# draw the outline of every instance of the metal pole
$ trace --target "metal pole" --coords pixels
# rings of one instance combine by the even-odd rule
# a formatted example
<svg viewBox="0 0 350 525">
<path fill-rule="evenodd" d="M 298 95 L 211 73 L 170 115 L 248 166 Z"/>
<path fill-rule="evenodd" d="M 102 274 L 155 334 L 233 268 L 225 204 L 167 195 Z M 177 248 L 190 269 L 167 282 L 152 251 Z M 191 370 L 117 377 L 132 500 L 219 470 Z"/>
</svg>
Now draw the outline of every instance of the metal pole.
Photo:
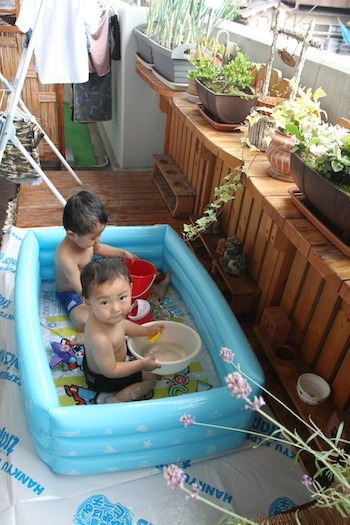
<svg viewBox="0 0 350 525">
<path fill-rule="evenodd" d="M 16 78 L 14 96 L 12 100 L 6 117 L 6 121 L 2 127 L 0 134 L 0 164 L 9 138 L 8 129 L 13 123 L 15 113 L 27 72 L 33 52 L 37 33 L 38 22 L 43 14 L 44 10 L 46 6 L 47 0 L 41 0 L 37 15 L 29 42 L 27 47 L 23 54 L 16 73 Z"/>
<path fill-rule="evenodd" d="M 33 114 L 32 115 L 27 107 L 26 107 L 21 98 L 18 99 L 18 104 L 21 109 L 28 117 L 28 119 L 35 123 L 43 134 L 43 138 L 48 144 L 71 175 L 74 178 L 78 185 L 84 185 L 80 179 L 72 169 L 64 157 L 51 140 L 37 121 Z M 0 72 L 0 81 L 6 86 L 8 97 L 13 93 L 13 87 L 7 80 Z"/>
</svg>

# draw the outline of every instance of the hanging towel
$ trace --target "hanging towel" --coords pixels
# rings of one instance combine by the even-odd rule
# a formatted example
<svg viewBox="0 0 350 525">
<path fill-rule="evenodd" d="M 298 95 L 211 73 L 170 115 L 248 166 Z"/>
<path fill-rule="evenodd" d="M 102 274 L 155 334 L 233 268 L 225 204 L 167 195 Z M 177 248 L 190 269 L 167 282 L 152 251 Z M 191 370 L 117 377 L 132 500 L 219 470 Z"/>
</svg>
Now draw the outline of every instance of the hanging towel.
<svg viewBox="0 0 350 525">
<path fill-rule="evenodd" d="M 97 31 L 101 10 L 97 0 L 45 0 L 46 5 L 40 20 L 35 29 L 36 33 L 35 54 L 35 63 L 41 84 L 52 83 L 67 83 L 86 82 L 89 78 L 89 64 L 85 27 L 91 35 Z M 16 24 L 20 30 L 25 33 L 30 29 L 34 29 L 36 18 L 42 0 L 22 0 L 20 11 Z"/>
<path fill-rule="evenodd" d="M 105 76 L 110 70 L 110 59 L 109 36 L 109 19 L 106 11 L 101 17 L 99 21 L 98 29 L 94 35 L 89 35 L 89 69 L 90 73 L 95 73 L 99 76 Z"/>
<path fill-rule="evenodd" d="M 121 54 L 120 33 L 120 28 L 118 19 L 117 15 L 113 15 L 110 20 L 111 27 L 111 31 L 114 41 L 114 46 L 113 50 L 111 54 L 111 59 L 114 60 L 120 60 L 121 58 Z"/>
<path fill-rule="evenodd" d="M 13 145 L 9 140 L 5 149 L 0 167 L 0 175 L 12 182 L 27 185 L 37 185 L 41 183 L 42 179 L 40 175 L 29 163 L 24 157 L 18 148 Z M 16 137 L 31 156 L 36 163 L 40 166 L 38 146 L 43 136 L 42 132 L 35 122 L 15 118 L 13 122 L 16 132 Z"/>
</svg>

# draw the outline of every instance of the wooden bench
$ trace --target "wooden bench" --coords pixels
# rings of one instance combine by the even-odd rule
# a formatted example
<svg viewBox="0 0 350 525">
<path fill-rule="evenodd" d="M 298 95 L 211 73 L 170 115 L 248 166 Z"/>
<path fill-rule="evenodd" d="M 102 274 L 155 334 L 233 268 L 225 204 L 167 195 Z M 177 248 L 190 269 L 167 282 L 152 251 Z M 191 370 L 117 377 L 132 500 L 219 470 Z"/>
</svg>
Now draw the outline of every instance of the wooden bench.
<svg viewBox="0 0 350 525">
<path fill-rule="evenodd" d="M 152 178 L 157 186 L 160 192 L 168 206 L 173 216 L 177 218 L 185 218 L 192 214 L 196 195 L 196 192 L 170 156 L 165 154 L 153 155 L 154 163 L 154 169 L 152 174 Z"/>
</svg>

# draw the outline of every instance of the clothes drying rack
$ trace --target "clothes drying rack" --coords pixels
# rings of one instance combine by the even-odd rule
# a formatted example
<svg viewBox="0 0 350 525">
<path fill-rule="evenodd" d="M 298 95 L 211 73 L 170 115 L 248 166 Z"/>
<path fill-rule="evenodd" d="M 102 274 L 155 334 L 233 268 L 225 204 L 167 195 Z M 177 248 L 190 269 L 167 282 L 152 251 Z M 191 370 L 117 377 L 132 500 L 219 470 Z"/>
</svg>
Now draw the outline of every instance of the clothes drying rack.
<svg viewBox="0 0 350 525">
<path fill-rule="evenodd" d="M 0 165 L 9 140 L 17 148 L 42 179 L 62 205 L 65 206 L 66 201 L 38 164 L 24 147 L 16 136 L 16 130 L 13 123 L 15 116 L 19 115 L 35 123 L 40 130 L 44 139 L 77 183 L 82 186 L 82 182 L 76 174 L 63 156 L 38 123 L 35 117 L 30 112 L 21 99 L 20 96 L 34 49 L 38 28 L 38 24 L 43 14 L 48 0 L 41 0 L 41 1 L 32 31 L 29 40 L 25 46 L 22 53 L 13 82 L 11 84 L 0 72 L 0 80 L 5 87 L 6 92 L 8 96 L 8 102 L 6 110 L 0 117 Z"/>
</svg>

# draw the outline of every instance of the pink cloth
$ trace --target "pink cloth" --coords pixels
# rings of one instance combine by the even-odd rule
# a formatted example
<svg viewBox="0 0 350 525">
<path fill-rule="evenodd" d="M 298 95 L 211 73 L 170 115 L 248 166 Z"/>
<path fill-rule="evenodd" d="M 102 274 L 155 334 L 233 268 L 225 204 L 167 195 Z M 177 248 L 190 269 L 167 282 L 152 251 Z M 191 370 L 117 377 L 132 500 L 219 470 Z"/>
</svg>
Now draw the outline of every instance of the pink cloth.
<svg viewBox="0 0 350 525">
<path fill-rule="evenodd" d="M 109 19 L 108 14 L 106 11 L 100 18 L 97 31 L 95 34 L 89 36 L 91 51 L 89 55 L 89 69 L 90 73 L 95 73 L 99 76 L 105 76 L 110 70 L 109 34 Z"/>
</svg>

